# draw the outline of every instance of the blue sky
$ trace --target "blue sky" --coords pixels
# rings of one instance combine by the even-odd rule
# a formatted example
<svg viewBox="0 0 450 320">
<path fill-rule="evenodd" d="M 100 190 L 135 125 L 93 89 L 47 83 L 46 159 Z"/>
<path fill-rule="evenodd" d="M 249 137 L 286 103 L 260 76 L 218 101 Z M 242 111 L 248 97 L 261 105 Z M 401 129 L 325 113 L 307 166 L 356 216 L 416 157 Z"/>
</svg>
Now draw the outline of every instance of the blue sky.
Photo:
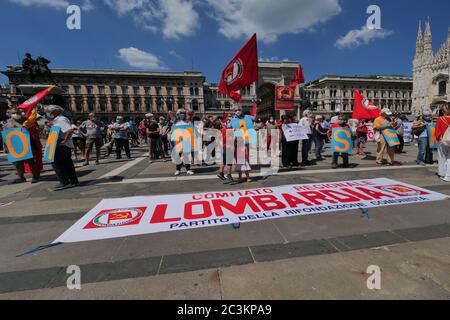
<svg viewBox="0 0 450 320">
<path fill-rule="evenodd" d="M 6 65 L 17 64 L 25 52 L 31 52 L 34 56 L 43 55 L 52 60 L 51 67 L 135 70 L 155 70 L 181 71 L 193 69 L 204 72 L 208 82 L 217 82 L 225 65 L 253 32 L 258 33 L 259 59 L 280 60 L 286 59 L 298 61 L 303 65 L 307 82 L 326 74 L 355 75 L 380 74 L 396 74 L 411 75 L 412 63 L 419 19 L 425 20 L 427 16 L 431 17 L 434 50 L 437 50 L 447 37 L 450 20 L 450 0 L 419 1 L 389 0 L 226 0 L 1 0 L 0 5 L 0 23 L 1 33 L 0 68 L 4 70 Z M 369 16 L 366 12 L 367 6 L 375 4 L 381 8 L 382 30 L 374 31 L 361 30 Z M 66 9 L 69 4 L 81 5 L 81 30 L 67 30 L 66 25 Z M 6 77 L 0 77 L 0 83 L 7 83 Z M 336 42 L 348 34 L 345 41 Z"/>
</svg>

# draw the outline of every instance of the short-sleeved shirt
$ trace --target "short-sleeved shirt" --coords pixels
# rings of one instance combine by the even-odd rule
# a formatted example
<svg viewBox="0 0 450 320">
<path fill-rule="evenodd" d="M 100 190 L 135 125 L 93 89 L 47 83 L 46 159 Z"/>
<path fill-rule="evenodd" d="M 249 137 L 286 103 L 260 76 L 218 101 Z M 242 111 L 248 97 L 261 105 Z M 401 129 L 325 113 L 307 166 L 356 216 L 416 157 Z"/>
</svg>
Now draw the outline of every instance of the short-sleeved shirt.
<svg viewBox="0 0 450 320">
<path fill-rule="evenodd" d="M 129 128 L 129 124 L 125 122 L 123 123 L 117 123 L 113 124 L 113 127 L 116 127 L 120 129 L 121 130 L 115 131 L 115 138 L 118 139 L 128 139 Z M 122 129 L 127 129 L 124 131 L 122 131 Z"/>
<path fill-rule="evenodd" d="M 102 137 L 102 129 L 105 125 L 100 121 L 96 120 L 92 120 L 88 119 L 90 120 L 85 121 L 81 124 L 80 128 L 86 130 L 87 138 L 91 138 L 93 139 Z"/>
<path fill-rule="evenodd" d="M 157 122 L 155 121 L 151 121 L 147 124 L 147 128 L 149 132 L 149 137 L 152 138 L 159 138 L 160 134 L 157 132 L 159 128 L 159 126 Z"/>
<path fill-rule="evenodd" d="M 52 126 L 60 127 L 61 129 L 59 135 L 58 140 L 62 140 L 67 132 L 72 129 L 72 126 L 70 121 L 67 117 L 63 116 L 59 116 L 54 119 Z M 72 148 L 74 147 L 72 139 L 68 139 L 65 144 L 60 144 L 67 147 Z"/>
</svg>

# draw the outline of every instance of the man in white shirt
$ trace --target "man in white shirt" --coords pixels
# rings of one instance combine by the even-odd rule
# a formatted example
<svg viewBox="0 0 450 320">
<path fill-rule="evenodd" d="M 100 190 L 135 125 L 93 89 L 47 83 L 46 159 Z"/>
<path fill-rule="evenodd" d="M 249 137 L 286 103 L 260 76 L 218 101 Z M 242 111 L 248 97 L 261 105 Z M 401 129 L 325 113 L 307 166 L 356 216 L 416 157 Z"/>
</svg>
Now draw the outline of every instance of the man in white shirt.
<svg viewBox="0 0 450 320">
<path fill-rule="evenodd" d="M 52 165 L 60 183 L 53 190 L 58 191 L 78 186 L 79 184 L 74 165 L 71 156 L 73 147 L 74 147 L 72 139 L 73 128 L 69 119 L 63 115 L 64 110 L 61 106 L 51 105 L 45 108 L 47 120 L 52 121 L 52 126 L 61 128 L 59 135 L 56 148 L 54 161 Z"/>
<path fill-rule="evenodd" d="M 308 109 L 303 112 L 303 116 L 299 122 L 299 124 L 303 127 L 304 127 L 305 132 L 308 136 L 308 140 L 302 140 L 302 165 L 305 166 L 310 164 L 308 157 L 309 150 L 312 137 L 312 126 L 311 115 L 312 115 L 311 111 Z"/>
<path fill-rule="evenodd" d="M 332 117 L 330 121 L 330 125 L 332 125 L 338 123 L 339 117 L 341 115 L 341 111 L 338 107 L 335 111 L 335 116 Z"/>
</svg>

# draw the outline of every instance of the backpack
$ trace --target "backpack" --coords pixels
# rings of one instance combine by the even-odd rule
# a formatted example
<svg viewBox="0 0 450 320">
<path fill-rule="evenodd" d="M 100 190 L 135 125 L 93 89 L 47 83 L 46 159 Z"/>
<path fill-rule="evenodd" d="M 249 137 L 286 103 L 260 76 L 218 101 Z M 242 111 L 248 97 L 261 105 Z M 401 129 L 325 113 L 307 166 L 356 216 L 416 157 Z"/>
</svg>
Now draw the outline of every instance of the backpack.
<svg viewBox="0 0 450 320">
<path fill-rule="evenodd" d="M 450 126 L 445 119 L 445 117 L 442 118 L 443 122 L 447 125 L 447 128 L 443 136 L 441 143 L 446 147 L 450 147 Z"/>
</svg>

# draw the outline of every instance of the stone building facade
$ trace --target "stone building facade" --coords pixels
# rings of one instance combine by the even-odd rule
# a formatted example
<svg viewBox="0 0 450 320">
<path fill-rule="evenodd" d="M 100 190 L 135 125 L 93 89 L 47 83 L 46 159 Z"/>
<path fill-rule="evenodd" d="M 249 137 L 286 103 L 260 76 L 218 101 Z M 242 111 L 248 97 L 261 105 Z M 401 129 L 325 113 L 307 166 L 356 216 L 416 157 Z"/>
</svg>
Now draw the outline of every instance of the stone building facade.
<svg viewBox="0 0 450 320">
<path fill-rule="evenodd" d="M 427 19 L 424 34 L 422 34 L 422 25 L 419 21 L 419 28 L 416 43 L 416 52 L 413 63 L 413 114 L 419 114 L 424 109 L 436 109 L 441 107 L 446 101 L 450 101 L 450 83 L 449 78 L 450 70 L 450 29 L 449 27 L 447 40 L 441 46 L 439 50 L 435 53 L 433 52 L 431 27 L 429 18 Z"/>
<path fill-rule="evenodd" d="M 96 112 L 101 118 L 112 118 L 120 114 L 126 117 L 141 117 L 150 112 L 156 115 L 166 115 L 168 111 L 175 111 L 181 108 L 187 108 L 201 114 L 205 111 L 203 90 L 205 78 L 201 72 L 151 72 L 129 71 L 95 70 L 52 69 L 54 80 L 63 91 L 66 98 L 66 108 L 70 110 L 74 117 L 85 117 L 91 112 Z M 9 78 L 11 94 L 11 103 L 15 104 L 22 95 L 19 88 L 26 82 L 25 75 L 19 72 L 5 71 L 4 74 Z"/>
<path fill-rule="evenodd" d="M 324 76 L 319 79 L 306 84 L 301 89 L 301 96 L 304 108 L 311 108 L 315 113 L 322 114 L 331 114 L 337 109 L 346 114 L 352 114 L 354 105 L 354 98 L 353 89 L 357 90 L 378 106 L 382 108 L 390 108 L 393 112 L 405 114 L 411 114 L 412 106 L 412 96 L 413 82 L 411 77 L 395 76 L 378 76 L 356 77 L 330 76 Z"/>
</svg>

